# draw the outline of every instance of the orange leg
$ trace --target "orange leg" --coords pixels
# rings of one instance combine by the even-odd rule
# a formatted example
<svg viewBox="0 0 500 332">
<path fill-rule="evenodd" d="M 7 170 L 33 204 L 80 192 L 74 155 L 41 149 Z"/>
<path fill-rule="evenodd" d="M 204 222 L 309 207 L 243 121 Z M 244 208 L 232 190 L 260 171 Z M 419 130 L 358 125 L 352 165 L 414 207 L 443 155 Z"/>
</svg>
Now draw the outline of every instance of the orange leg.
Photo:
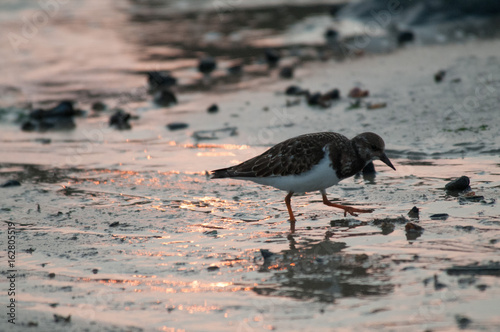
<svg viewBox="0 0 500 332">
<path fill-rule="evenodd" d="M 287 196 L 285 197 L 285 201 L 290 218 L 290 227 L 291 233 L 294 233 L 295 231 L 295 224 L 296 220 L 293 213 L 291 206 L 291 198 L 293 194 L 293 192 L 289 192 Z"/>
<path fill-rule="evenodd" d="M 370 213 L 374 211 L 373 209 L 360 209 L 352 207 L 334 203 L 329 201 L 326 195 L 326 192 L 322 191 L 321 192 L 323 200 L 323 203 L 328 206 L 339 208 L 344 210 L 344 217 L 346 217 L 348 213 L 353 216 L 357 216 L 356 212 L 357 213 Z"/>
</svg>

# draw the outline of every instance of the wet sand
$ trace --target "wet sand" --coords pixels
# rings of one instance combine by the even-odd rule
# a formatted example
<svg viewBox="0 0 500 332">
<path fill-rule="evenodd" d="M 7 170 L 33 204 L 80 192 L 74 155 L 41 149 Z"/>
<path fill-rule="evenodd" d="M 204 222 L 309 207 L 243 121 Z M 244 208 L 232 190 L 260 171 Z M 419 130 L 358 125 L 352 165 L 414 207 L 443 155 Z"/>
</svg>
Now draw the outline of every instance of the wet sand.
<svg viewBox="0 0 500 332">
<path fill-rule="evenodd" d="M 140 116 L 126 132 L 108 128 L 109 111 L 95 117 L 76 118 L 77 129 L 66 132 L 24 133 L 11 123 L 0 124 L 0 183 L 13 178 L 22 182 L 20 187 L 0 188 L 0 215 L 5 223 L 0 230 L 0 243 L 5 247 L 9 221 L 16 230 L 16 326 L 0 319 L 0 330 L 79 331 L 332 331 L 384 330 L 393 331 L 452 331 L 462 329 L 496 331 L 500 325 L 498 310 L 500 294 L 499 277 L 500 195 L 498 102 L 500 87 L 500 40 L 471 41 L 462 44 L 407 47 L 390 54 L 365 56 L 349 60 L 306 63 L 298 69 L 294 80 L 281 81 L 272 76 L 252 79 L 235 86 L 221 85 L 208 92 L 191 91 L 180 95 L 180 105 L 159 109 L 146 99 L 127 103 L 127 109 Z M 351 137 L 363 131 L 374 131 L 383 137 L 397 172 L 376 161 L 376 177 L 353 177 L 328 190 L 330 198 L 348 204 L 375 209 L 374 213 L 345 218 L 340 212 L 322 205 L 318 192 L 292 198 L 297 220 L 297 233 L 290 237 L 283 191 L 235 180 L 208 181 L 204 171 L 236 164 L 285 139 L 303 133 L 329 130 Z M 284 96 L 284 91 L 291 83 L 317 92 L 339 87 L 342 98 L 327 109 L 308 106 L 302 98 Z M 365 102 L 388 104 L 384 108 L 368 110 L 365 104 L 353 109 L 346 93 L 355 85 L 371 91 Z M 463 175 L 470 177 L 474 196 L 454 195 L 443 190 L 446 182 Z M 237 126 L 237 135 L 201 141 L 192 137 L 196 131 Z M 169 131 L 164 124 L 176 121 L 189 123 L 186 130 Z M 412 219 L 406 214 L 414 205 L 420 209 L 420 219 Z M 422 226 L 423 232 L 406 232 L 408 221 Z M 438 69 L 447 71 L 444 80 L 437 84 L 433 78 Z M 220 112 L 209 115 L 205 109 L 216 102 Z M 430 219 L 433 214 L 449 214 L 446 219 Z M 54 319 L 54 314 L 70 318 L 70 322 Z M 2 289 L 8 289 L 7 278 L 1 278 Z M 2 265 L 7 253 L 2 247 Z"/>
</svg>

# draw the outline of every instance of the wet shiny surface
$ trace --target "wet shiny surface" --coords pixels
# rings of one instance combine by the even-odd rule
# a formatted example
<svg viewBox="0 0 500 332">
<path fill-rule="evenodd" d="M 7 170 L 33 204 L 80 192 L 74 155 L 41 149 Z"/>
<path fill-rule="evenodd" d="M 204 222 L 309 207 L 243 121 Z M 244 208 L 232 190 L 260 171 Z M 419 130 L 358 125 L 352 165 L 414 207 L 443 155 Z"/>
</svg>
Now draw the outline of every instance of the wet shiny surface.
<svg viewBox="0 0 500 332">
<path fill-rule="evenodd" d="M 452 331 L 462 328 L 490 331 L 498 330 L 500 226 L 500 141 L 498 115 L 499 40 L 473 40 L 455 45 L 414 46 L 391 54 L 355 58 L 345 61 L 303 62 L 293 81 L 280 81 L 259 59 L 264 45 L 292 45 L 323 38 L 317 31 L 330 23 L 323 2 L 303 9 L 299 0 L 281 14 L 279 5 L 259 5 L 246 12 L 237 8 L 224 12 L 232 22 L 246 21 L 232 36 L 226 29 L 220 38 L 218 18 L 194 11 L 181 0 L 166 3 L 87 1 L 61 7 L 53 20 L 14 57 L 6 47 L 0 50 L 10 64 L 1 78 L 2 106 L 32 102 L 34 106 L 51 105 L 51 101 L 74 97 L 87 114 L 76 119 L 76 130 L 38 133 L 20 131 L 15 112 L 0 113 L 0 183 L 16 178 L 22 186 L 0 189 L 0 219 L 15 224 L 17 234 L 18 331 L 36 323 L 39 330 L 160 331 L 358 331 L 362 330 L 421 331 Z M 292 197 L 298 231 L 290 237 L 283 191 L 236 180 L 208 180 L 205 171 L 235 164 L 258 154 L 274 144 L 302 133 L 332 130 L 350 137 L 369 130 L 382 135 L 397 172 L 376 160 L 376 176 L 354 176 L 327 190 L 329 199 L 362 208 L 375 208 L 374 213 L 344 218 L 342 212 L 323 205 L 319 193 Z M 171 69 L 180 80 L 178 105 L 168 108 L 154 106 L 146 92 L 144 70 Z M 287 97 L 282 92 L 292 83 L 318 92 L 338 87 L 343 97 L 326 110 L 312 107 L 300 98 Z M 117 105 L 138 116 L 126 132 L 108 127 L 109 111 L 91 112 L 90 103 L 101 99 L 111 108 Z M 221 69 L 214 74 L 216 84 L 206 87 L 195 70 L 196 60 L 204 52 L 221 56 Z M 346 94 L 354 85 L 370 90 L 369 103 L 387 102 L 387 107 L 370 111 L 364 103 L 356 109 Z M 234 58 L 252 62 L 244 77 L 229 82 L 224 69 Z M 459 194 L 443 190 L 447 182 L 464 174 L 471 178 L 471 191 Z M 8 4 L 10 13 L 29 16 L 38 9 L 21 1 Z M 214 139 L 202 140 L 196 132 L 237 127 L 233 134 L 220 130 Z M 176 121 L 187 122 L 187 130 L 169 131 L 164 125 Z M 22 24 L 0 15 L 3 27 L 22 30 Z M 437 85 L 432 78 L 437 69 L 447 69 L 446 79 Z M 406 213 L 415 205 L 420 209 L 420 219 L 411 219 Z M 53 314 L 72 316 L 69 324 L 54 321 Z M 406 231 L 408 221 L 421 226 L 423 231 Z M 205 110 L 215 102 L 220 110 L 214 115 Z M 6 226 L 0 227 L 0 244 L 5 244 Z M 13 330 L 2 319 L 0 329 Z M 192 41 L 178 37 L 192 32 Z M 203 1 L 195 6 L 212 6 Z"/>
</svg>

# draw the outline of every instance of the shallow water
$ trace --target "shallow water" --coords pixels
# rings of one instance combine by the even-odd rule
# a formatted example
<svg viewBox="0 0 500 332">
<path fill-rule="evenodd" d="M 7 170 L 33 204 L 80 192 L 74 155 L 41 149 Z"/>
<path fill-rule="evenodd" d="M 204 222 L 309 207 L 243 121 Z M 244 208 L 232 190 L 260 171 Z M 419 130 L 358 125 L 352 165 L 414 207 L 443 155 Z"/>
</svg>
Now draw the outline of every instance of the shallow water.
<svg viewBox="0 0 500 332">
<path fill-rule="evenodd" d="M 4 90 L 2 106 L 16 105 L 0 115 L 0 181 L 19 179 L 21 187 L 0 188 L 0 246 L 5 247 L 8 221 L 16 227 L 17 326 L 0 319 L 1 330 L 80 331 L 262 331 L 349 331 L 370 330 L 411 331 L 498 330 L 499 285 L 500 187 L 500 128 L 498 108 L 500 85 L 499 40 L 469 40 L 460 44 L 424 46 L 417 44 L 390 54 L 362 56 L 344 61 L 303 62 L 292 81 L 279 81 L 275 72 L 267 73 L 258 59 L 264 44 L 300 45 L 321 29 L 325 23 L 325 3 L 308 6 L 306 12 L 291 5 L 281 23 L 271 20 L 280 7 L 259 5 L 246 12 L 237 8 L 223 13 L 250 23 L 240 30 L 253 32 L 234 51 L 222 52 L 227 44 L 203 45 L 203 38 L 217 38 L 208 27 L 219 19 L 195 13 L 181 1 L 158 4 L 139 2 L 118 5 L 104 1 L 87 1 L 61 8 L 56 17 L 16 58 L 8 52 L 9 66 L 0 81 Z M 234 180 L 209 180 L 204 171 L 231 165 L 256 155 L 278 142 L 301 133 L 333 130 L 351 137 L 366 130 L 381 134 L 397 172 L 376 161 L 376 177 L 355 176 L 328 190 L 329 199 L 356 206 L 376 209 L 373 213 L 344 218 L 342 212 L 323 205 L 318 192 L 291 198 L 297 221 L 297 232 L 290 237 L 283 192 L 251 183 Z M 23 104 L 31 101 L 35 107 L 49 105 L 64 98 L 75 98 L 85 111 L 94 100 L 103 100 L 110 108 L 118 105 L 137 116 L 130 130 L 119 131 L 108 127 L 109 110 L 76 118 L 75 130 L 55 132 L 22 132 L 15 120 Z M 206 87 L 193 67 L 201 51 L 222 55 L 222 68 L 237 57 L 255 62 L 238 82 L 225 81 L 223 70 L 215 75 L 215 85 Z M 144 70 L 171 68 L 182 84 L 178 89 L 179 104 L 169 108 L 155 107 L 146 93 Z M 311 107 L 300 98 L 284 96 L 283 91 L 292 83 L 318 92 L 338 87 L 343 97 L 327 109 Z M 364 103 L 355 108 L 346 94 L 355 85 L 371 91 L 367 103 L 387 102 L 387 107 L 369 111 Z M 459 194 L 444 191 L 445 183 L 464 174 L 471 179 L 471 192 Z M 157 26 L 194 30 L 194 42 L 180 41 L 171 50 L 181 32 L 163 36 Z M 24 1 L 7 10 L 22 16 L 38 10 Z M 237 130 L 218 131 L 219 138 L 201 141 L 195 133 L 229 127 Z M 179 121 L 189 124 L 187 130 L 169 131 L 164 124 Z M 444 82 L 435 83 L 432 76 L 439 69 L 447 70 Z M 421 210 L 419 219 L 411 219 L 406 213 L 415 205 Z M 422 232 L 405 231 L 408 221 L 424 227 Z M 220 112 L 208 115 L 206 108 L 217 102 Z M 70 322 L 56 321 L 52 315 L 71 316 Z M 2 24 L 16 28 L 10 17 L 2 17 Z M 75 62 L 60 61 L 75 53 Z M 449 216 L 436 220 L 432 215 L 445 213 Z M 7 278 L 1 278 L 2 289 L 7 288 Z M 2 265 L 7 251 L 1 249 Z M 69 43 L 78 35 L 79 43 Z"/>
</svg>

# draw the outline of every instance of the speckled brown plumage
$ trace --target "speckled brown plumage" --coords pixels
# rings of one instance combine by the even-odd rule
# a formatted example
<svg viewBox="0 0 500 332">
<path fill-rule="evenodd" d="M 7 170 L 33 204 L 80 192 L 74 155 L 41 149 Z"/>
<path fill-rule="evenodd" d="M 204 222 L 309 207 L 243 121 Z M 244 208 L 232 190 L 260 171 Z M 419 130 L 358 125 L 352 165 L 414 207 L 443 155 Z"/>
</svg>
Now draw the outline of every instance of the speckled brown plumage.
<svg viewBox="0 0 500 332">
<path fill-rule="evenodd" d="M 219 169 L 212 172 L 213 178 L 242 177 L 246 178 L 294 175 L 298 175 L 311 169 L 314 165 L 318 164 L 325 154 L 325 147 L 327 147 L 333 167 L 336 171 L 338 178 L 343 179 L 351 176 L 362 170 L 366 163 L 366 161 L 360 158 L 356 148 L 351 140 L 341 134 L 330 132 L 321 132 L 319 133 L 307 134 L 286 140 L 274 146 L 263 153 L 240 164 L 227 168 Z"/>
</svg>

